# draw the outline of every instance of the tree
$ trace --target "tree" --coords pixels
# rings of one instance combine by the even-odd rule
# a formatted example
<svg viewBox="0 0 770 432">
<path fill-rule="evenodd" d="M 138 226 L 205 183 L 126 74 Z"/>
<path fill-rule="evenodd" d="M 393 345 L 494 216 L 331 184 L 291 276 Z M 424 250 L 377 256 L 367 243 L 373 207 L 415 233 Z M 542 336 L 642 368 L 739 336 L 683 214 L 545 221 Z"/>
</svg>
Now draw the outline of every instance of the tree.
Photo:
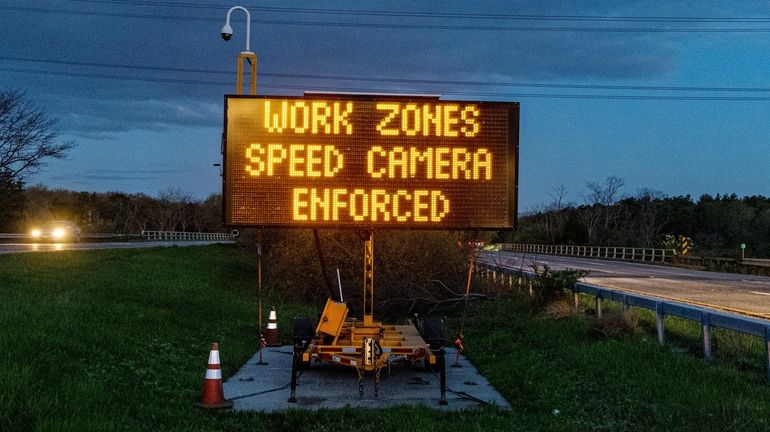
<svg viewBox="0 0 770 432">
<path fill-rule="evenodd" d="M 4 232 L 13 231 L 19 228 L 17 225 L 22 216 L 24 208 L 25 202 L 23 190 L 23 181 L 13 178 L 8 170 L 0 170 L 0 232 Z"/>
<path fill-rule="evenodd" d="M 176 230 L 185 231 L 190 217 L 190 205 L 192 202 L 192 195 L 177 188 L 170 188 L 165 191 L 160 192 L 156 213 L 156 226 L 158 230 Z"/>
<path fill-rule="evenodd" d="M 610 176 L 605 179 L 604 184 L 590 182 L 587 184 L 588 192 L 585 196 L 585 205 L 580 208 L 579 215 L 586 227 L 590 244 L 598 245 L 602 243 L 610 233 L 611 226 L 619 218 L 621 209 L 616 205 L 620 197 L 620 190 L 623 186 L 624 182 L 622 178 L 615 176 Z"/>
<path fill-rule="evenodd" d="M 22 180 L 26 174 L 36 173 L 47 158 L 62 159 L 74 145 L 73 141 L 61 142 L 57 141 L 59 133 L 57 126 L 58 120 L 54 118 L 49 117 L 45 111 L 37 107 L 28 100 L 23 92 L 12 89 L 7 89 L 0 92 L 0 171 L 9 176 L 12 181 Z"/>
<path fill-rule="evenodd" d="M 563 240 L 564 231 L 569 215 L 564 210 L 572 205 L 565 202 L 566 188 L 564 185 L 552 188 L 552 192 L 548 194 L 551 198 L 551 202 L 540 207 L 535 213 L 540 214 L 534 218 L 539 234 L 547 244 L 555 244 Z"/>
<path fill-rule="evenodd" d="M 638 238 L 641 242 L 641 246 L 646 247 L 653 247 L 657 238 L 660 234 L 663 227 L 668 222 L 668 217 L 665 206 L 665 193 L 645 188 L 639 191 L 635 200 L 636 208 L 633 213 L 636 219 L 635 224 L 638 230 Z"/>
<path fill-rule="evenodd" d="M 199 232 L 213 232 L 222 231 L 223 227 L 222 218 L 222 198 L 221 194 L 212 194 L 200 203 L 196 203 L 194 210 L 194 220 L 195 230 Z"/>
</svg>

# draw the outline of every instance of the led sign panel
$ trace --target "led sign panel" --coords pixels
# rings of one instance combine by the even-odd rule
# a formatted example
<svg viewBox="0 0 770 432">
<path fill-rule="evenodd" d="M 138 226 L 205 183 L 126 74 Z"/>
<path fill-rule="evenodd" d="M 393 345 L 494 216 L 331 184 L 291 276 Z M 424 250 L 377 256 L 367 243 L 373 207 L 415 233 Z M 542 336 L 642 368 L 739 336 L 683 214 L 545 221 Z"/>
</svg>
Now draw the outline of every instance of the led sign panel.
<svg viewBox="0 0 770 432">
<path fill-rule="evenodd" d="M 229 226 L 404 228 L 417 229 L 512 228 L 516 222 L 519 103 L 445 101 L 434 97 L 334 95 L 323 94 L 298 97 L 225 96 L 225 116 L 223 189 L 225 222 Z"/>
</svg>

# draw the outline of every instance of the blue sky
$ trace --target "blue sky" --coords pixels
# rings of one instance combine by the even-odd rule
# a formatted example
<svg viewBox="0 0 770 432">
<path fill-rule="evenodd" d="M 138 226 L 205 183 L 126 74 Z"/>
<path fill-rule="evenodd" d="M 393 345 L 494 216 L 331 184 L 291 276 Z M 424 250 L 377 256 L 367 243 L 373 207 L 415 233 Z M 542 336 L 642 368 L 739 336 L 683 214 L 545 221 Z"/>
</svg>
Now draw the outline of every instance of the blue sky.
<svg viewBox="0 0 770 432">
<path fill-rule="evenodd" d="M 624 194 L 633 194 L 643 187 L 671 194 L 770 194 L 770 2 L 469 1 L 455 2 L 367 1 L 240 2 L 252 11 L 251 45 L 259 58 L 258 93 L 296 95 L 316 89 L 443 94 L 448 99 L 521 101 L 520 209 L 526 211 L 548 201 L 553 188 L 564 184 L 570 201 L 581 203 L 586 184 L 615 174 L 625 180 Z M 223 94 L 233 92 L 236 54 L 245 47 L 245 24 L 239 11 L 233 15 L 234 38 L 226 44 L 219 35 L 228 8 L 236 4 L 215 0 L 33 0 L 0 0 L 0 86 L 20 89 L 59 120 L 64 139 L 74 139 L 78 145 L 65 160 L 51 161 L 41 172 L 26 179 L 28 183 L 75 190 L 140 192 L 152 195 L 176 187 L 201 199 L 221 189 L 218 172 L 211 164 L 219 162 Z M 345 76 L 380 79 L 373 81 L 346 81 Z M 511 83 L 558 85 L 554 87 L 515 86 Z M 426 80 L 422 83 L 396 82 L 392 79 Z M 653 90 L 649 87 L 676 87 L 680 90 Z M 368 12 L 404 12 L 396 16 Z M 685 87 L 702 87 L 709 90 L 681 90 Z M 600 86 L 632 86 L 622 90 Z M 652 100 L 647 97 L 681 99 Z"/>
</svg>

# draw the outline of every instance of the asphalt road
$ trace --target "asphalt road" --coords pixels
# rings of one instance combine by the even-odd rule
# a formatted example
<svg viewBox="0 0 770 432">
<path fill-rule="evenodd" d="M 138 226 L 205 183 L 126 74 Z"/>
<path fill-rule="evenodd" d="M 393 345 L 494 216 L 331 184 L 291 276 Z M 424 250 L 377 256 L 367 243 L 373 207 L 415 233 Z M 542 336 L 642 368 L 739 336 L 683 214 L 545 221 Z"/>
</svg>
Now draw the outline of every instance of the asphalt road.
<svg viewBox="0 0 770 432">
<path fill-rule="evenodd" d="M 152 248 L 153 247 L 182 247 L 207 245 L 219 243 L 232 243 L 229 241 L 137 241 L 115 242 L 81 243 L 8 243 L 0 244 L 0 254 L 18 253 L 25 252 L 50 252 L 74 250 L 120 249 Z"/>
<path fill-rule="evenodd" d="M 553 270 L 578 269 L 589 272 L 584 280 L 588 283 L 604 287 L 646 294 L 653 296 L 762 317 L 770 318 L 770 277 L 701 271 L 632 262 L 605 260 L 502 251 L 500 252 L 483 252 L 478 261 L 513 269 L 531 270 L 533 265 L 547 265 Z"/>
</svg>

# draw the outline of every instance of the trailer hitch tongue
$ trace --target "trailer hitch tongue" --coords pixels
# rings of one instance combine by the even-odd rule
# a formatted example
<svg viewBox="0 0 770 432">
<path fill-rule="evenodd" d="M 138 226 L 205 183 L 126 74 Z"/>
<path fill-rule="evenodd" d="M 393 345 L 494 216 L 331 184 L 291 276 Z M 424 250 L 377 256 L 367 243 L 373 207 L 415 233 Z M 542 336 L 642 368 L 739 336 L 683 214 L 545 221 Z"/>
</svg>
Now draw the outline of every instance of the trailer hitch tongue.
<svg viewBox="0 0 770 432">
<path fill-rule="evenodd" d="M 374 338 L 370 337 L 365 337 L 363 343 L 363 353 L 362 351 L 364 365 L 369 366 L 373 365 L 375 361 L 375 342 Z"/>
</svg>

